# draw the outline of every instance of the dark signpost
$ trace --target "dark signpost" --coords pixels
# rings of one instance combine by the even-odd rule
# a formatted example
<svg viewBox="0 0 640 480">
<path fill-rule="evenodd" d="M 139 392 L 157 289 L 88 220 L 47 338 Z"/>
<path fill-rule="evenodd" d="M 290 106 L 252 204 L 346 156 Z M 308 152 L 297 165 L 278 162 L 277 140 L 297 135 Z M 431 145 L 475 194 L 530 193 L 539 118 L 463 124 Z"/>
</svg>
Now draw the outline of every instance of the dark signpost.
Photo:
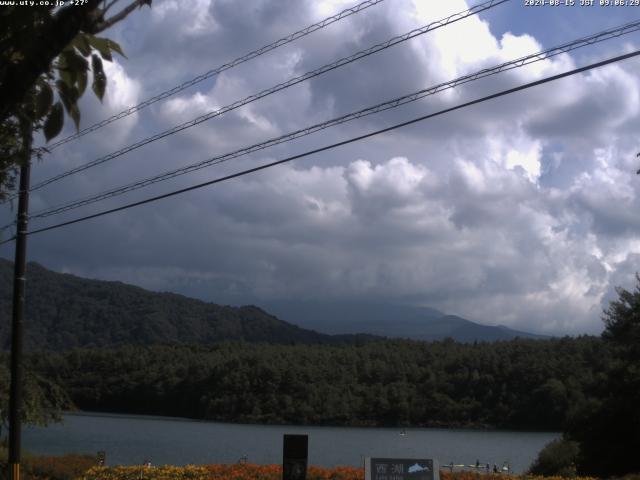
<svg viewBox="0 0 640 480">
<path fill-rule="evenodd" d="M 365 464 L 365 480 L 439 480 L 439 474 L 437 462 L 431 459 L 414 459 L 400 458 L 396 459 L 388 458 L 375 458 L 367 457 Z"/>
<path fill-rule="evenodd" d="M 306 480 L 307 465 L 308 457 L 308 435 L 299 435 L 285 434 L 283 440 L 283 480 Z"/>
<path fill-rule="evenodd" d="M 9 426 L 8 479 L 13 480 L 20 480 L 22 412 L 22 397 L 23 369 L 22 362 L 23 332 L 26 280 L 26 259 L 30 171 L 30 158 L 27 157 L 20 170 L 20 180 L 16 235 L 13 294 L 13 302 L 11 340 L 11 364 L 9 411 Z M 25 152 L 31 152 L 31 145 L 28 141 L 23 148 Z M 30 132 L 27 138 L 31 138 Z"/>
</svg>

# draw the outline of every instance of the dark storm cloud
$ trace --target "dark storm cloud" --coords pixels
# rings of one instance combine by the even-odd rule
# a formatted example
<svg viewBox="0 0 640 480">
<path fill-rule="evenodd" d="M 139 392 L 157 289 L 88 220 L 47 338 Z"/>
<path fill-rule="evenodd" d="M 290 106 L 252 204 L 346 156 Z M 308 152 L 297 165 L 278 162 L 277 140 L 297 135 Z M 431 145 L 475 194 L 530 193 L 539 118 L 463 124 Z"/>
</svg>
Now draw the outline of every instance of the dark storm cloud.
<svg viewBox="0 0 640 480">
<path fill-rule="evenodd" d="M 632 170 L 639 113 L 638 60 L 462 110 L 392 133 L 209 188 L 30 238 L 30 257 L 50 267 L 92 277 L 126 281 L 157 290 L 170 290 L 222 303 L 258 303 L 270 299 L 383 299 L 419 303 L 480 321 L 548 333 L 598 332 L 601 307 L 616 285 L 632 283 L 640 252 L 638 216 L 640 185 Z M 489 17 L 469 19 L 269 97 L 34 193 L 32 209 L 43 208 L 219 154 L 539 50 L 550 44 L 540 34 L 492 36 Z M 82 101 L 83 126 L 351 5 L 346 2 L 241 2 L 200 0 L 188 3 L 166 0 L 139 12 L 112 31 L 129 56 L 108 67 L 110 81 L 104 105 L 89 97 Z M 35 168 L 36 181 L 220 107 L 375 43 L 466 8 L 464 1 L 433 3 L 398 0 L 377 6 L 190 89 L 59 150 Z M 358 121 L 88 208 L 84 214 L 178 188 L 330 143 L 575 67 L 573 57 L 567 55 L 475 82 L 403 108 Z M 76 211 L 33 226 L 76 217 Z"/>
</svg>

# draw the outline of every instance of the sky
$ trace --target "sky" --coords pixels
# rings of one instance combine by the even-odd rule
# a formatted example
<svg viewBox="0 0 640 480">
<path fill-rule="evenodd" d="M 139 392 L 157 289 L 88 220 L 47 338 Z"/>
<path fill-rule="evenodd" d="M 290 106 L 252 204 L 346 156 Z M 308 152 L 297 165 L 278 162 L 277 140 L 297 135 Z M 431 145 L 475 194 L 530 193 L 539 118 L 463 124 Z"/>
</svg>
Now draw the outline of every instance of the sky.
<svg viewBox="0 0 640 480">
<path fill-rule="evenodd" d="M 28 258 L 54 270 L 92 278 L 120 281 L 159 291 L 170 291 L 222 304 L 242 305 L 292 300 L 384 302 L 428 306 L 481 323 L 552 335 L 600 334 L 602 311 L 616 295 L 614 287 L 633 288 L 640 261 L 640 163 L 640 81 L 640 59 L 635 58 L 433 118 L 407 127 L 175 197 L 29 237 Z M 243 147 L 640 18 L 640 7 L 560 6 L 525 6 L 524 0 L 512 1 L 413 39 L 259 100 L 32 193 L 30 208 L 34 212 Z M 88 92 L 81 101 L 82 128 L 357 3 L 350 0 L 156 0 L 104 34 L 120 43 L 127 56 L 106 64 L 108 89 L 102 105 Z M 144 110 L 54 150 L 33 166 L 32 184 L 346 56 L 479 3 L 460 0 L 386 0 L 377 5 L 194 86 Z M 355 121 L 58 216 L 32 221 L 31 228 L 39 228 L 188 186 L 347 139 L 528 82 L 640 48 L 639 32 L 461 86 L 392 110 Z M 0 247 L 0 257 L 13 258 L 13 243 Z M 0 218 L 9 222 L 14 212 L 4 204 Z M 62 136 L 74 133 L 69 121 Z"/>
</svg>

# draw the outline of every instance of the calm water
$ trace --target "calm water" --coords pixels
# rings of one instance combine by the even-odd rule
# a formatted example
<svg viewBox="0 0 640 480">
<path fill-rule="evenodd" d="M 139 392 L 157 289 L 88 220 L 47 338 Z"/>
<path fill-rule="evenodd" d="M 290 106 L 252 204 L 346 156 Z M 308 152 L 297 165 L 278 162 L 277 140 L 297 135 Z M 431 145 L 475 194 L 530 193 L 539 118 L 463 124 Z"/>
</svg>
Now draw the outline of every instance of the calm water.
<svg viewBox="0 0 640 480">
<path fill-rule="evenodd" d="M 406 435 L 400 435 L 400 429 L 238 425 L 233 424 L 193 421 L 183 419 L 120 415 L 90 414 L 70 414 L 65 416 L 64 422 L 45 428 L 26 427 L 23 434 L 24 447 L 34 453 L 49 454 L 106 452 L 107 464 L 139 464 L 148 459 L 154 464 L 171 464 L 234 463 L 246 454 L 249 462 L 263 464 L 282 463 L 282 436 L 286 433 L 303 433 L 309 435 L 309 464 L 325 466 L 347 465 L 360 466 L 363 456 L 436 458 L 442 465 L 450 462 L 472 464 L 477 460 L 501 465 L 507 460 L 516 472 L 525 470 L 545 444 L 560 435 L 555 433 L 429 429 L 406 429 Z"/>
</svg>

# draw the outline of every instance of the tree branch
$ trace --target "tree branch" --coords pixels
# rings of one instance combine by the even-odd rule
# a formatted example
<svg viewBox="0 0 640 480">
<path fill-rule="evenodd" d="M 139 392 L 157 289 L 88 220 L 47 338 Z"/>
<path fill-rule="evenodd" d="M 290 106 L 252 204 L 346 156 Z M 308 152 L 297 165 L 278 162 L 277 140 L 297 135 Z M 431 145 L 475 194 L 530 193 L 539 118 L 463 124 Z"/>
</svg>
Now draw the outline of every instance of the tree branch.
<svg viewBox="0 0 640 480">
<path fill-rule="evenodd" d="M 108 28 L 127 17 L 131 12 L 137 8 L 141 8 L 144 4 L 145 5 L 151 6 L 151 0 L 134 0 L 131 4 L 124 8 L 118 13 L 114 15 L 110 18 L 101 22 L 95 23 L 94 29 L 91 33 L 98 33 Z M 103 13 L 115 3 L 119 0 L 114 0 L 110 5 L 106 7 Z"/>
<path fill-rule="evenodd" d="M 120 0 L 112 0 L 111 2 L 107 4 L 106 0 L 105 2 L 105 6 L 102 9 L 103 15 L 106 14 L 109 9 L 119 1 Z"/>
</svg>

